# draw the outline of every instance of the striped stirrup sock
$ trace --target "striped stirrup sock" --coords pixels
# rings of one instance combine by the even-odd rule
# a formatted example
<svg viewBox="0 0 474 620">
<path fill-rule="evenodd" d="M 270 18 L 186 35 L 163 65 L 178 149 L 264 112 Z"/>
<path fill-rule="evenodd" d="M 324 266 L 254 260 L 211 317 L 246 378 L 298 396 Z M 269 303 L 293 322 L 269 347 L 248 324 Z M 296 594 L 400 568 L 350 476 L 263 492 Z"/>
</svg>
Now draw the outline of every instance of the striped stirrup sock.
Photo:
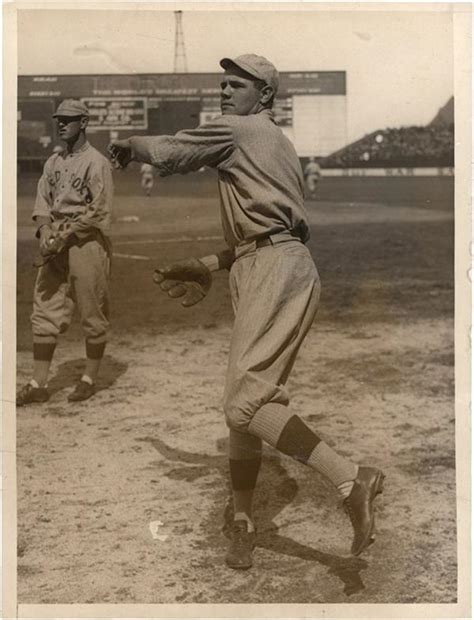
<svg viewBox="0 0 474 620">
<path fill-rule="evenodd" d="M 285 406 L 269 404 L 263 407 L 257 411 L 249 425 L 249 432 L 259 437 L 283 453 L 313 468 L 330 480 L 337 488 L 341 487 L 340 493 L 348 494 L 357 475 L 358 468 L 355 464 L 341 456 L 322 440 L 305 424 L 301 418 L 293 414 Z"/>
</svg>

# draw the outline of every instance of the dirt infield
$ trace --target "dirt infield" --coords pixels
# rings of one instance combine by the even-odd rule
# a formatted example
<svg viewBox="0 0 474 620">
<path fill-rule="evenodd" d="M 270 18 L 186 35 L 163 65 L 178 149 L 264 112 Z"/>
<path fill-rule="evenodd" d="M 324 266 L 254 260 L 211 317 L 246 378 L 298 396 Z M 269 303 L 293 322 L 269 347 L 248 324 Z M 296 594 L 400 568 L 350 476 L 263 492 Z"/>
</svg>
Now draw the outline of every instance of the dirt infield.
<svg viewBox="0 0 474 620">
<path fill-rule="evenodd" d="M 65 398 L 81 371 L 84 348 L 77 324 L 62 338 L 54 360 L 50 403 L 17 410 L 18 514 L 18 602 L 25 603 L 455 603 L 457 583 L 454 423 L 453 276 L 453 179 L 324 179 L 317 202 L 307 203 L 313 233 L 310 246 L 320 272 L 323 289 L 320 313 L 306 340 L 289 383 L 293 408 L 329 443 L 355 460 L 380 466 L 388 477 L 378 514 L 377 543 L 358 560 L 347 555 L 351 538 L 350 525 L 331 486 L 312 471 L 268 448 L 258 485 L 255 514 L 259 533 L 254 569 L 239 574 L 224 567 L 226 524 L 230 517 L 226 454 L 226 430 L 220 406 L 232 318 L 225 273 L 218 273 L 208 299 L 187 311 L 158 292 L 150 277 L 153 266 L 191 254 L 204 254 L 222 245 L 215 185 L 205 173 L 197 183 L 189 178 L 161 181 L 150 200 L 139 195 L 139 179 L 130 174 L 117 177 L 114 245 L 112 331 L 97 396 L 83 404 L 68 404 Z M 31 339 L 29 323 L 34 272 L 30 265 L 35 248 L 28 219 L 34 188 L 32 178 L 19 182 L 18 221 L 18 382 L 27 380 L 31 367 Z M 139 216 L 139 222 L 120 222 L 125 216 Z M 151 257 L 146 262 L 125 255 Z"/>
</svg>

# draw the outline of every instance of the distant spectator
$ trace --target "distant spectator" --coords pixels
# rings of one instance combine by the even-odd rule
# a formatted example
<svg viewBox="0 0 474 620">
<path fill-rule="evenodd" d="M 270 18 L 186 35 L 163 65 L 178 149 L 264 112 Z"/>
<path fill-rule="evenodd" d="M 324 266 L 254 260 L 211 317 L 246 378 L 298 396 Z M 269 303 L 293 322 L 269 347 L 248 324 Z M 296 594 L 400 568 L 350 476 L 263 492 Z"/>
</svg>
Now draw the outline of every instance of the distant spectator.
<svg viewBox="0 0 474 620">
<path fill-rule="evenodd" d="M 315 157 L 310 157 L 309 161 L 305 167 L 304 171 L 304 175 L 308 191 L 311 198 L 314 198 L 316 190 L 316 188 L 321 176 L 321 169 L 318 163 L 316 162 Z"/>
</svg>

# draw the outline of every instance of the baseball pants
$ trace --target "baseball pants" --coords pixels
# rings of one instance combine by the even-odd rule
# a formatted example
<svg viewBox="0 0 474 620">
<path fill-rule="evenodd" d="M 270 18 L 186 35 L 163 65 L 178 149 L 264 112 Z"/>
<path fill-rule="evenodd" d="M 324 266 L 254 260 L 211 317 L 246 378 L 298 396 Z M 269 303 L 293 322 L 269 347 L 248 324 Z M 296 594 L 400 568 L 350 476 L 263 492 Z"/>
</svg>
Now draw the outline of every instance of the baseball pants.
<svg viewBox="0 0 474 620">
<path fill-rule="evenodd" d="M 308 249 L 299 241 L 293 239 L 256 249 L 254 244 L 252 249 L 235 260 L 230 273 L 230 287 L 235 319 L 231 342 L 224 397 L 224 411 L 231 435 L 230 448 L 230 459 L 252 459 L 261 448 L 261 440 L 253 434 L 252 421 L 257 411 L 267 413 L 266 418 L 275 419 L 275 442 L 284 422 L 289 418 L 289 396 L 285 386 L 299 349 L 316 315 L 320 293 L 320 282 L 316 267 Z"/>
<path fill-rule="evenodd" d="M 31 318 L 34 341 L 43 342 L 54 342 L 58 335 L 66 331 L 71 323 L 75 306 L 78 308 L 81 326 L 87 341 L 98 344 L 105 341 L 109 323 L 109 295 L 110 251 L 109 240 L 98 232 L 92 236 L 81 240 L 39 269 L 34 289 L 33 312 Z"/>
</svg>

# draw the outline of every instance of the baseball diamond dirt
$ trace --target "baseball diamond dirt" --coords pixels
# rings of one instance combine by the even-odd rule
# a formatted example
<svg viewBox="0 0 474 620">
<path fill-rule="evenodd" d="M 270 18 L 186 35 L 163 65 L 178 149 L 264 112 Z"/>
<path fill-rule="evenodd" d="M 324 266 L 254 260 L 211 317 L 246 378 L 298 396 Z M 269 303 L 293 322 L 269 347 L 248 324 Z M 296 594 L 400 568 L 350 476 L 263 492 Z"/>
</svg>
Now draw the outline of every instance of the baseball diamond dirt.
<svg viewBox="0 0 474 620">
<path fill-rule="evenodd" d="M 22 604 L 182 603 L 454 603 L 457 595 L 454 382 L 454 215 L 453 178 L 322 178 L 315 200 L 307 203 L 312 235 L 309 245 L 321 275 L 322 293 L 320 312 L 303 346 L 289 383 L 294 408 L 323 438 L 331 437 L 344 456 L 382 468 L 388 478 L 378 507 L 376 543 L 358 559 L 348 555 L 353 532 L 336 493 L 318 474 L 267 448 L 257 488 L 255 517 L 259 535 L 251 571 L 235 572 L 224 565 L 230 509 L 226 449 L 226 432 L 221 403 L 232 318 L 226 273 L 219 271 L 207 299 L 188 310 L 166 297 L 152 281 L 153 268 L 190 255 L 204 255 L 223 247 L 214 175 L 205 173 L 156 181 L 151 198 L 143 197 L 138 166 L 116 174 L 115 222 L 112 235 L 115 257 L 112 269 L 112 328 L 97 395 L 84 403 L 67 403 L 66 396 L 81 374 L 84 350 L 77 322 L 61 340 L 53 363 L 50 402 L 17 409 L 18 547 L 18 602 Z M 30 217 L 37 177 L 18 177 L 18 385 L 28 379 L 31 368 L 30 313 L 35 272 L 31 265 L 36 249 Z"/>
</svg>

